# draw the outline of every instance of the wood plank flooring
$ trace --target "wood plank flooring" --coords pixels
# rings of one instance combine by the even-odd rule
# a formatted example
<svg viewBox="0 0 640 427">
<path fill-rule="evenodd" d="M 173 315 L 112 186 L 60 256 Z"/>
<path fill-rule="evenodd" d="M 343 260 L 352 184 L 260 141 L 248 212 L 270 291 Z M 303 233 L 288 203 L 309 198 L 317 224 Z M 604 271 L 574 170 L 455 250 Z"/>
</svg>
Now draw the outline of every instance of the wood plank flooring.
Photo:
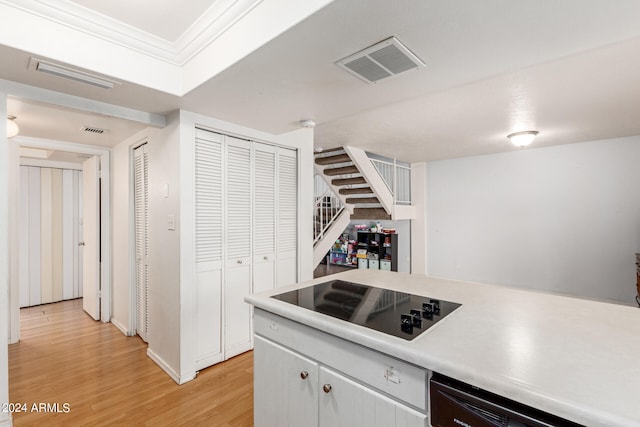
<svg viewBox="0 0 640 427">
<path fill-rule="evenodd" d="M 27 403 L 27 413 L 13 413 L 14 426 L 111 426 L 200 426 L 241 427 L 253 425 L 253 353 L 249 352 L 200 372 L 195 380 L 179 386 L 146 356 L 146 344 L 138 337 L 126 337 L 111 324 L 96 322 L 82 311 L 82 299 L 21 309 L 21 342 L 9 346 L 9 376 L 10 400 L 14 403 Z M 59 414 L 51 405 L 48 412 L 31 412 L 34 403 L 58 404 Z M 69 410 L 65 413 L 64 403 L 69 404 Z"/>
</svg>

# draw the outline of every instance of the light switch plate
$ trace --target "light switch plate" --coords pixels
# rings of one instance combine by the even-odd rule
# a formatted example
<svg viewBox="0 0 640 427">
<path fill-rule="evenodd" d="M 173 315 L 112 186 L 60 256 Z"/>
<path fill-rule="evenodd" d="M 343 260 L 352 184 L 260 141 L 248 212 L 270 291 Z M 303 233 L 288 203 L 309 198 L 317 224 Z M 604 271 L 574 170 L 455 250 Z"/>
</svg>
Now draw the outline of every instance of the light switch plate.
<svg viewBox="0 0 640 427">
<path fill-rule="evenodd" d="M 175 231 L 175 215 L 171 214 L 168 215 L 168 220 L 167 224 L 168 226 L 168 230 L 173 231 Z"/>
</svg>

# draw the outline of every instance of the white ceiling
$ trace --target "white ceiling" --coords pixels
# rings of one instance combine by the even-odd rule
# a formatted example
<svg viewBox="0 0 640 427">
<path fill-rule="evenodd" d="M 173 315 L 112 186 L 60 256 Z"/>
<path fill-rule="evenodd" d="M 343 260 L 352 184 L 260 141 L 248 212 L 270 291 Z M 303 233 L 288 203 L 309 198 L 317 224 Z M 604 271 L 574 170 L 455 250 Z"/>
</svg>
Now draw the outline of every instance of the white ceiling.
<svg viewBox="0 0 640 427">
<path fill-rule="evenodd" d="M 353 0 L 337 0 L 182 97 L 123 82 L 115 90 L 105 91 L 26 71 L 30 53 L 0 45 L 0 78 L 164 115 L 172 109 L 181 108 L 277 134 L 295 129 L 300 119 L 309 118 L 316 120 L 316 146 L 327 147 L 348 144 L 407 161 L 421 161 L 491 153 L 512 150 L 504 135 L 529 128 L 541 131 L 534 147 L 640 134 L 640 78 L 640 25 L 640 2 L 636 0 L 561 0 L 542 2 L 538 0 L 460 0 L 444 2 L 436 0 L 368 0 L 366 4 Z M 131 3 L 79 0 L 75 3 L 170 41 L 184 33 L 203 10 L 211 8 L 215 1 L 193 1 L 183 10 L 183 2 L 165 0 L 156 4 L 145 17 Z M 372 85 L 365 83 L 339 69 L 334 62 L 392 35 L 397 37 L 426 63 L 428 67 Z M 74 124 L 45 117 L 56 115 L 42 106 L 11 99 L 8 112 L 17 116 L 24 136 L 55 135 L 56 139 L 92 143 L 72 133 L 91 119 L 95 126 L 112 127 L 115 143 L 121 128 L 101 117 L 66 116 Z"/>
</svg>

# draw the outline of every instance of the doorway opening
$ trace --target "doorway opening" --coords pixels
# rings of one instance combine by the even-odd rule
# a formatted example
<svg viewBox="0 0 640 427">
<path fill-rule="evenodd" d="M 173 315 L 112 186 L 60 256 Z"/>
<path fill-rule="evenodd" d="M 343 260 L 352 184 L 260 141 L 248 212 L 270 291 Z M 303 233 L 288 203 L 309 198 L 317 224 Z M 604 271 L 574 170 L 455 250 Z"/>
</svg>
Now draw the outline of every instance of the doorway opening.
<svg viewBox="0 0 640 427">
<path fill-rule="evenodd" d="M 64 249 L 61 254 L 56 251 L 53 242 L 58 246 L 63 238 L 68 255 L 73 253 L 72 246 L 76 246 L 82 254 L 82 291 L 76 292 L 77 297 L 82 296 L 84 309 L 93 319 L 108 322 L 110 318 L 111 305 L 110 296 L 110 257 L 109 220 L 101 221 L 100 218 L 109 218 L 110 205 L 109 174 L 109 150 L 99 147 L 27 137 L 16 137 L 11 143 L 16 145 L 16 153 L 12 160 L 11 175 L 16 187 L 13 200 L 20 200 L 21 187 L 20 156 L 19 151 L 23 146 L 33 150 L 64 153 L 83 157 L 83 161 L 79 167 L 82 171 L 82 183 L 77 186 L 82 192 L 82 211 L 81 218 L 82 233 L 62 236 L 63 230 L 50 228 L 39 248 L 42 252 L 42 243 L 52 248 L 50 262 L 45 263 L 46 270 L 44 275 L 34 276 L 34 283 L 44 277 L 48 278 L 40 283 L 40 290 L 46 297 L 41 303 L 53 302 L 49 289 L 44 292 L 45 286 L 52 282 L 51 292 L 57 294 L 64 293 L 64 274 L 60 274 L 60 269 L 64 269 Z M 20 334 L 20 298 L 13 296 L 10 300 L 10 343 L 18 342 Z M 27 163 L 33 166 L 58 170 L 51 175 L 59 176 L 63 180 L 65 175 L 60 167 L 70 162 L 58 162 L 52 160 Z M 25 221 L 17 207 L 11 216 L 12 230 L 25 230 Z M 20 295 L 20 268 L 15 271 L 16 277 L 12 277 L 10 293 L 16 296 Z M 45 197 L 45 205 L 52 205 L 51 213 L 55 209 L 60 216 L 64 216 L 57 202 L 53 203 Z M 70 289 L 67 285 L 67 293 L 73 292 L 80 280 L 74 282 L 73 272 L 66 270 L 67 276 L 74 283 Z M 20 233 L 12 233 L 12 247 L 19 248 Z M 24 249 L 16 261 L 24 267 Z M 52 189 L 62 183 L 54 177 Z M 31 230 L 34 237 L 41 230 Z M 46 212 L 41 212 L 40 217 L 46 217 Z M 49 175 L 45 171 L 45 179 Z"/>
</svg>

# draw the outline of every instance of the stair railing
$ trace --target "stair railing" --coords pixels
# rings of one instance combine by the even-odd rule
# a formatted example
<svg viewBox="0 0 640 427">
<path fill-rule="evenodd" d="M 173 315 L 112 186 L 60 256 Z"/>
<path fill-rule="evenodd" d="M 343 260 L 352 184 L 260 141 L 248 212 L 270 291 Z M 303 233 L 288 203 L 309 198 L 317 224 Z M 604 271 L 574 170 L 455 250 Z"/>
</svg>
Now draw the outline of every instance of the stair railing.
<svg viewBox="0 0 640 427">
<path fill-rule="evenodd" d="M 345 207 L 339 198 L 331 189 L 327 189 L 324 193 L 316 197 L 314 204 L 314 245 L 322 239 L 327 231 L 342 212 Z"/>
<path fill-rule="evenodd" d="M 410 186 L 411 170 L 409 166 L 398 164 L 396 160 L 388 161 L 375 158 L 369 158 L 392 194 L 394 200 L 394 204 L 400 204 L 411 205 L 411 190 Z"/>
</svg>

